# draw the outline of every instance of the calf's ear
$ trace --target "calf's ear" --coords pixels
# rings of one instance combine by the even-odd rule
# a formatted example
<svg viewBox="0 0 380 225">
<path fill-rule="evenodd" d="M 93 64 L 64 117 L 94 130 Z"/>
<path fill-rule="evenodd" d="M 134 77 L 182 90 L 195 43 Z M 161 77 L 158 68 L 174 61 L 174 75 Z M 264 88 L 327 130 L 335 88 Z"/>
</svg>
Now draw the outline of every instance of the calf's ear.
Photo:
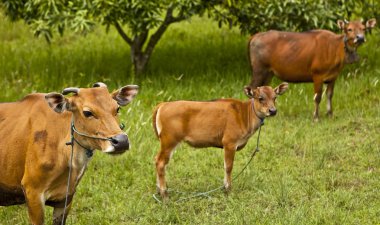
<svg viewBox="0 0 380 225">
<path fill-rule="evenodd" d="M 288 83 L 284 82 L 282 83 L 274 89 L 274 91 L 276 94 L 277 95 L 282 95 L 288 88 Z"/>
<path fill-rule="evenodd" d="M 45 94 L 45 99 L 50 107 L 56 112 L 59 113 L 61 113 L 66 110 L 69 110 L 69 103 L 68 99 L 63 96 L 62 94 L 56 93 L 50 93 L 46 95 Z"/>
<path fill-rule="evenodd" d="M 120 106 L 124 106 L 131 102 L 137 94 L 138 92 L 139 86 L 135 85 L 127 85 L 112 93 L 113 100 L 114 98 Z"/>
<path fill-rule="evenodd" d="M 244 89 L 245 94 L 250 98 L 257 98 L 259 96 L 258 89 L 257 87 L 254 91 L 250 86 L 245 86 Z"/>
<path fill-rule="evenodd" d="M 254 94 L 252 88 L 249 86 L 245 86 L 244 89 L 245 94 L 250 98 L 253 98 L 254 96 Z"/>
<path fill-rule="evenodd" d="M 371 29 L 375 27 L 376 23 L 376 19 L 374 18 L 370 19 L 366 22 L 366 27 L 367 29 Z"/>
</svg>

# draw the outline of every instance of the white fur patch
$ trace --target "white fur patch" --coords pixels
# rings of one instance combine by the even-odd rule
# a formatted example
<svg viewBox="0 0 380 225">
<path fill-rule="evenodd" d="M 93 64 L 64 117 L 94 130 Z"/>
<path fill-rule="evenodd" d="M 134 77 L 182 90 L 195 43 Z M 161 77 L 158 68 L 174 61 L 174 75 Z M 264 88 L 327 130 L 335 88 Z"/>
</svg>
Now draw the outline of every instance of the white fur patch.
<svg viewBox="0 0 380 225">
<path fill-rule="evenodd" d="M 159 108 L 158 108 L 156 116 L 155 120 L 156 118 L 156 124 L 155 124 L 158 136 L 160 136 L 160 134 L 162 130 L 162 124 L 160 120 L 160 111 L 161 107 Z"/>
<path fill-rule="evenodd" d="M 105 153 L 110 153 L 115 151 L 114 145 L 113 147 L 110 143 L 109 146 L 104 150 L 102 151 Z"/>
</svg>

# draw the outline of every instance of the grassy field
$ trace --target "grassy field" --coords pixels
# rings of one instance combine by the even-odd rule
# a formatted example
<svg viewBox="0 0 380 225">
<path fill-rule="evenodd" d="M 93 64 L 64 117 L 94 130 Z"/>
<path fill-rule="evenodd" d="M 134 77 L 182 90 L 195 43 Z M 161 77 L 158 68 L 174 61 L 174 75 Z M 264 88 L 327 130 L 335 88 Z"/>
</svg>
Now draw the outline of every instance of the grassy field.
<svg viewBox="0 0 380 225">
<path fill-rule="evenodd" d="M 0 102 L 18 100 L 28 93 L 58 91 L 69 86 L 87 87 L 97 81 L 104 81 L 112 90 L 129 83 L 141 85 L 140 93 L 133 103 L 122 110 L 121 119 L 125 122 L 132 145 L 131 151 L 121 156 L 114 157 L 99 153 L 95 154 L 84 177 L 78 187 L 67 224 L 329 224 L 380 224 L 380 67 L 378 61 L 380 57 L 380 35 L 375 31 L 360 50 L 361 63 L 347 66 L 337 81 L 334 99 L 335 116 L 331 119 L 324 115 L 326 102 L 324 98 L 321 105 L 321 121 L 317 123 L 312 122 L 313 101 L 312 84 L 291 84 L 289 91 L 277 100 L 278 115 L 265 121 L 261 138 L 261 150 L 243 175 L 233 183 L 232 193 L 228 196 L 221 192 L 217 192 L 208 198 L 197 198 L 178 203 L 174 202 L 182 196 L 174 193 L 168 205 L 158 204 L 151 196 L 155 193 L 155 175 L 153 158 L 160 146 L 151 126 L 151 111 L 158 102 L 178 99 L 205 100 L 228 97 L 246 99 L 241 88 L 251 80 L 246 47 L 248 36 L 241 35 L 238 30 L 218 29 L 216 24 L 198 18 L 171 26 L 157 47 L 145 75 L 136 78 L 130 75 L 129 49 L 113 29 L 107 36 L 102 27 L 86 37 L 69 34 L 63 37 L 56 37 L 50 46 L 41 38 L 34 38 L 23 23 L 11 24 L 1 17 L 0 30 Z M 219 149 L 195 150 L 184 144 L 178 147 L 168 167 L 168 184 L 170 188 L 186 192 L 204 191 L 220 186 L 223 181 L 223 152 Z M 0 207 L 0 224 L 28 224 L 27 211 L 25 206 Z M 256 133 L 246 147 L 236 155 L 233 174 L 237 174 L 248 160 L 256 142 Z M 47 224 L 51 223 L 52 208 L 46 207 Z M 274 79 L 273 86 L 281 82 Z"/>
</svg>

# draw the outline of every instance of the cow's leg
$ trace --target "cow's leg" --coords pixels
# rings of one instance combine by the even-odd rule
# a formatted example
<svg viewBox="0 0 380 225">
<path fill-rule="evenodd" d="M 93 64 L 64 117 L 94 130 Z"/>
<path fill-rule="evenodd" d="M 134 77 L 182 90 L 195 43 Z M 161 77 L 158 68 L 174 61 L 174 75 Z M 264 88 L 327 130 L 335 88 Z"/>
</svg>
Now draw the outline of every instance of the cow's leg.
<svg viewBox="0 0 380 225">
<path fill-rule="evenodd" d="M 261 86 L 268 85 L 270 82 L 273 76 L 273 73 L 267 69 L 265 68 L 260 68 L 258 65 L 257 67 L 253 67 L 252 72 L 252 78 L 251 82 L 249 86 L 253 89 L 254 89 Z"/>
<path fill-rule="evenodd" d="M 71 198 L 69 198 L 68 204 L 65 211 L 64 209 L 64 200 L 59 206 L 55 206 L 54 208 L 53 215 L 53 225 L 58 225 L 62 224 L 62 220 L 64 220 L 64 225 L 66 222 L 66 220 L 69 212 L 71 208 Z M 65 212 L 64 214 L 64 210 Z"/>
<path fill-rule="evenodd" d="M 319 105 L 321 101 L 323 85 L 323 81 L 319 79 L 315 79 L 314 82 L 314 101 L 315 105 L 314 116 L 314 121 L 316 121 L 316 123 L 319 119 Z"/>
<path fill-rule="evenodd" d="M 327 115 L 331 117 L 333 116 L 332 101 L 332 100 L 334 89 L 335 80 L 330 82 L 327 85 L 326 93 L 327 95 Z"/>
<path fill-rule="evenodd" d="M 40 225 L 44 224 L 44 200 L 43 193 L 30 187 L 24 185 L 24 187 L 23 188 L 27 204 L 29 217 L 31 224 L 36 225 Z"/>
<path fill-rule="evenodd" d="M 231 175 L 233 167 L 234 158 L 235 154 L 235 148 L 232 146 L 225 146 L 224 149 L 224 166 L 225 170 L 224 185 L 226 191 L 229 192 L 231 189 L 231 181 L 232 183 Z"/>
<path fill-rule="evenodd" d="M 179 142 L 173 141 L 175 140 L 164 139 L 160 139 L 161 143 L 161 147 L 159 152 L 156 156 L 155 158 L 156 164 L 157 184 L 157 190 L 160 194 L 163 199 L 166 200 L 168 199 L 167 189 L 166 185 L 165 176 L 165 169 L 170 159 L 171 153 L 174 149 L 178 143 Z"/>
</svg>

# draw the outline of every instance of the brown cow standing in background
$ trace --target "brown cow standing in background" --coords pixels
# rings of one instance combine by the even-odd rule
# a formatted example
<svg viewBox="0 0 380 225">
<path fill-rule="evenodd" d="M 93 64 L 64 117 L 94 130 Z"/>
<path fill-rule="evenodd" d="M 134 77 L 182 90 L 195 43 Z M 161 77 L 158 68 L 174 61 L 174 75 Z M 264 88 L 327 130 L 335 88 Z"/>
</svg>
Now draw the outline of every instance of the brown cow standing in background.
<svg viewBox="0 0 380 225">
<path fill-rule="evenodd" d="M 44 224 L 44 205 L 54 206 L 53 224 L 61 224 L 61 221 L 66 219 L 76 187 L 85 171 L 94 149 L 98 149 L 105 153 L 120 154 L 129 149 L 129 141 L 127 135 L 123 133 L 119 126 L 118 117 L 119 106 L 126 106 L 138 92 L 138 87 L 134 85 L 128 85 L 119 89 L 111 94 L 104 83 L 96 83 L 93 88 L 66 88 L 62 94 L 55 93 L 45 94 L 37 93 L 28 95 L 20 101 L 0 104 L 0 206 L 6 206 L 27 203 L 30 222 L 35 225 Z M 73 160 L 72 167 L 70 163 L 71 146 L 65 144 L 70 140 L 71 122 L 80 133 L 74 131 Z M 69 167 L 71 167 L 71 174 L 68 203 L 66 210 L 64 209 Z M 71 97 L 64 97 L 64 94 L 74 93 Z"/>
<path fill-rule="evenodd" d="M 270 31 L 253 35 L 249 42 L 249 52 L 250 62 L 252 69 L 252 80 L 249 86 L 245 87 L 254 89 L 257 87 L 269 84 L 274 74 L 280 79 L 289 82 L 314 82 L 314 98 L 315 104 L 314 119 L 317 121 L 319 117 L 319 104 L 321 100 L 323 84 L 327 83 L 327 96 L 328 100 L 327 111 L 330 116 L 332 116 L 332 98 L 335 81 L 345 64 L 355 62 L 359 59 L 356 52 L 358 46 L 365 42 L 365 30 L 373 28 L 376 23 L 376 19 L 369 19 L 364 26 L 361 21 L 344 22 L 339 20 L 338 25 L 344 34 L 340 35 L 334 33 L 327 30 L 316 30 L 300 33 L 292 32 Z"/>
</svg>

